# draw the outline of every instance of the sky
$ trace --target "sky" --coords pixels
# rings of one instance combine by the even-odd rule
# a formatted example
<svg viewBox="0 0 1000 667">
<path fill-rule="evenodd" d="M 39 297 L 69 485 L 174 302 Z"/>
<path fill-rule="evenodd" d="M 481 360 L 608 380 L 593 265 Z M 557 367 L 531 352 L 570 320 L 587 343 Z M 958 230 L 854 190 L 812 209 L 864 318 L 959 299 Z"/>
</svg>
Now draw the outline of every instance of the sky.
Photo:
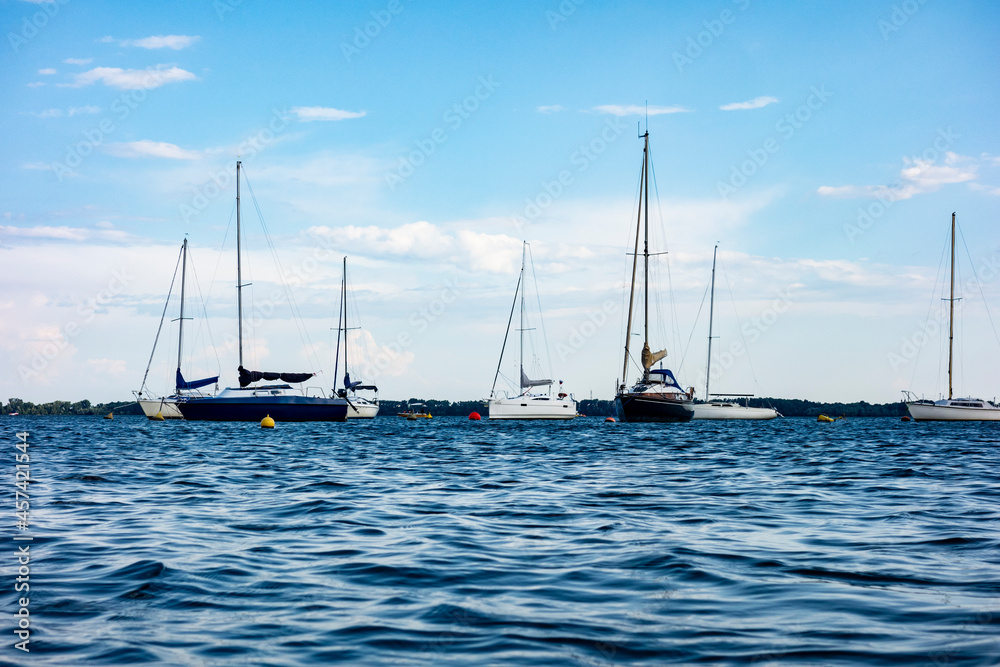
<svg viewBox="0 0 1000 667">
<path fill-rule="evenodd" d="M 182 239 L 190 243 L 182 366 L 187 377 L 221 374 L 222 387 L 236 383 L 235 165 L 241 159 L 247 368 L 318 373 L 307 385 L 331 387 L 343 257 L 347 256 L 351 377 L 378 384 L 382 398 L 482 399 L 492 389 L 526 240 L 531 248 L 526 299 L 533 306 L 526 369 L 560 381 L 578 398 L 612 398 L 621 377 L 643 143 L 648 128 L 652 168 L 650 218 L 650 340 L 683 385 L 705 392 L 712 249 L 718 244 L 711 391 L 824 401 L 896 402 L 904 389 L 935 398 L 947 390 L 947 246 L 952 211 L 958 219 L 954 392 L 993 398 L 1000 355 L 1000 114 L 1000 4 L 984 1 L 785 2 L 742 0 L 654 2 L 444 2 L 401 0 L 345 3 L 206 0 L 139 6 L 117 2 L 0 1 L 3 152 L 0 167 L 0 397 L 30 400 L 128 400 L 144 381 L 153 392 L 169 392 L 177 362 L 177 287 L 165 309 Z M 499 381 L 517 378 L 517 349 L 507 345 Z M 641 349 L 643 295 L 639 292 L 632 341 Z"/>
</svg>

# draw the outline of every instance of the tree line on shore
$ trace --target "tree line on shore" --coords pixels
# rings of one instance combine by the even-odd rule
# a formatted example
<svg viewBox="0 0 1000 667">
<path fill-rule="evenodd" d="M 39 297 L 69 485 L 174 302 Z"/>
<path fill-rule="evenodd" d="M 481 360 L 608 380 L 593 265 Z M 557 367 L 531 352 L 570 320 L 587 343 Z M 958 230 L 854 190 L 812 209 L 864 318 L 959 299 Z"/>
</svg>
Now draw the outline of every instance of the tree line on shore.
<svg viewBox="0 0 1000 667">
<path fill-rule="evenodd" d="M 821 413 L 833 416 L 860 417 L 899 417 L 906 414 L 906 408 L 902 402 L 880 404 L 870 404 L 864 401 L 849 403 L 827 403 L 793 399 L 767 398 L 750 398 L 749 405 L 753 407 L 772 407 L 785 417 L 815 417 Z M 142 415 L 142 410 L 135 401 L 124 401 L 93 404 L 87 399 L 75 402 L 61 401 L 39 404 L 24 401 L 17 398 L 12 398 L 0 408 L 2 414 L 18 413 L 22 415 L 83 416 L 106 415 L 110 413 L 121 415 Z M 422 403 L 426 412 L 436 416 L 466 416 L 473 412 L 478 412 L 484 417 L 488 416 L 485 400 L 459 401 L 409 399 L 409 401 L 381 400 L 379 416 L 394 416 L 406 410 L 411 403 Z M 581 415 L 604 417 L 614 415 L 613 402 L 609 400 L 585 399 L 578 402 L 578 410 Z"/>
</svg>

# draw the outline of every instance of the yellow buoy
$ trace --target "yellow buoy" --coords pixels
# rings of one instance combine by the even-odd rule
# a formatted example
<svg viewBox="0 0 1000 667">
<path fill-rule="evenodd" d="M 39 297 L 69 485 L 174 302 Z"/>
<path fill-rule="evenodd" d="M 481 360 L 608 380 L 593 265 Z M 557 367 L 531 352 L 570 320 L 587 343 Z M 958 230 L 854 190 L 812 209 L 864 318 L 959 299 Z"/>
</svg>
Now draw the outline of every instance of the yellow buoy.
<svg viewBox="0 0 1000 667">
<path fill-rule="evenodd" d="M 275 421 L 268 415 L 260 421 L 260 426 L 263 428 L 275 428 Z"/>
<path fill-rule="evenodd" d="M 103 418 L 105 419 L 113 419 L 113 413 L 110 413 Z"/>
<path fill-rule="evenodd" d="M 159 421 L 164 421 L 165 419 L 162 414 L 162 411 L 157 411 L 159 412 L 155 415 L 149 418 L 150 420 Z"/>
<path fill-rule="evenodd" d="M 818 422 L 831 422 L 835 421 L 834 419 L 824 414 L 820 414 L 817 419 Z"/>
</svg>

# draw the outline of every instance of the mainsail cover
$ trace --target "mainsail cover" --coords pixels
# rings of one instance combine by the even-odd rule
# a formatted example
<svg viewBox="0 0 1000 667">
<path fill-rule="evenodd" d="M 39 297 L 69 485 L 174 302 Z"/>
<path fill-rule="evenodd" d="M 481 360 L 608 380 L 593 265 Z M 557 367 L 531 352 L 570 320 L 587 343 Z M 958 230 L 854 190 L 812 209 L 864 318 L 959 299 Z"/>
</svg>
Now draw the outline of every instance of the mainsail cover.
<svg viewBox="0 0 1000 667">
<path fill-rule="evenodd" d="M 216 383 L 218 380 L 219 376 L 190 381 L 186 381 L 183 377 L 179 367 L 176 371 L 176 388 L 178 391 L 183 390 L 190 390 L 195 389 Z"/>
<path fill-rule="evenodd" d="M 520 372 L 521 377 L 520 382 L 521 389 L 524 389 L 539 386 L 548 386 L 553 384 L 552 379 L 546 379 L 532 380 L 528 378 L 522 366 Z"/>
<path fill-rule="evenodd" d="M 641 356 L 644 369 L 649 370 L 654 364 L 667 356 L 667 352 L 665 349 L 657 352 L 651 352 L 647 341 L 644 345 Z"/>
<path fill-rule="evenodd" d="M 666 369 L 657 369 L 650 372 L 651 375 L 657 374 L 661 376 L 661 379 L 664 384 L 669 387 L 671 386 L 676 388 L 683 393 L 684 391 L 670 370 Z"/>
<path fill-rule="evenodd" d="M 262 380 L 270 380 L 268 381 L 280 380 L 291 383 L 300 383 L 305 381 L 314 376 L 315 373 L 266 372 L 258 371 L 251 371 L 244 369 L 242 366 L 238 368 L 240 386 L 245 387 L 254 382 Z"/>
</svg>

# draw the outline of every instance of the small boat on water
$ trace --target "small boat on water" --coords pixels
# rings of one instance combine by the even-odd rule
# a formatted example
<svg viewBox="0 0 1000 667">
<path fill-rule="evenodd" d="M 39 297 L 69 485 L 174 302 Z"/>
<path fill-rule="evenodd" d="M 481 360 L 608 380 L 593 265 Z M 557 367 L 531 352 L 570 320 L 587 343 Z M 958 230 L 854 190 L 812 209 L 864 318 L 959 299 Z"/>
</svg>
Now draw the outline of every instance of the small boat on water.
<svg viewBox="0 0 1000 667">
<path fill-rule="evenodd" d="M 377 386 L 372 384 L 365 384 L 360 380 L 352 382 L 350 375 L 348 363 L 348 350 L 349 346 L 347 338 L 348 324 L 347 289 L 347 260 L 346 255 L 343 260 L 343 276 L 341 290 L 341 303 L 338 316 L 339 321 L 338 326 L 334 378 L 338 377 L 340 348 L 340 334 L 344 332 L 344 359 L 345 371 L 343 388 L 336 390 L 337 397 L 345 401 L 347 405 L 347 419 L 373 419 L 379 411 L 378 390 Z M 358 392 L 367 392 L 362 395 Z"/>
<path fill-rule="evenodd" d="M 639 213 L 633 258 L 632 277 L 627 324 L 625 334 L 624 358 L 621 382 L 614 400 L 615 412 L 620 422 L 689 422 L 694 416 L 692 393 L 686 392 L 679 385 L 670 370 L 662 368 L 651 370 L 654 364 L 667 356 L 667 350 L 651 351 L 649 344 L 649 185 L 650 178 L 649 161 L 649 134 L 647 130 L 643 136 L 644 140 L 643 162 L 640 185 Z M 639 238 L 643 227 L 645 231 L 645 240 L 643 249 L 645 297 L 644 316 L 644 344 L 641 354 L 642 374 L 630 389 L 627 382 L 630 352 L 633 306 L 635 298 Z M 640 224 L 645 213 L 645 224 Z"/>
<path fill-rule="evenodd" d="M 903 391 L 908 412 L 914 421 L 1000 421 L 1000 405 L 983 399 L 970 397 L 953 398 L 953 372 L 954 306 L 956 300 L 955 293 L 955 245 L 956 215 L 953 211 L 951 225 L 950 296 L 944 300 L 949 301 L 948 377 L 948 397 L 937 400 L 919 398 L 911 391 Z"/>
<path fill-rule="evenodd" d="M 552 388 L 554 383 L 552 379 L 530 379 L 525 370 L 525 332 L 532 330 L 525 323 L 526 307 L 525 300 L 526 276 L 525 269 L 529 244 L 523 241 L 521 270 L 515 294 L 490 397 L 487 402 L 489 419 L 522 420 L 567 420 L 577 417 L 577 404 L 574 397 L 562 391 L 562 380 L 559 381 L 559 391 L 553 397 Z M 496 386 L 498 380 L 515 307 L 518 302 L 520 296 L 520 322 L 519 326 L 520 340 L 518 363 L 519 374 L 517 395 L 499 395 Z M 545 393 L 537 392 L 532 390 L 543 387 L 548 389 Z"/>
<path fill-rule="evenodd" d="M 694 404 L 694 414 L 693 419 L 700 420 L 767 420 L 778 417 L 778 412 L 772 408 L 752 407 L 725 400 L 719 400 L 720 397 L 741 397 L 748 400 L 753 394 L 711 394 L 710 391 L 713 330 L 714 296 L 717 250 L 719 245 L 716 245 L 713 252 L 708 340 L 708 355 L 706 367 L 705 398 L 706 402 Z"/>
<path fill-rule="evenodd" d="M 267 416 L 278 422 L 329 421 L 346 421 L 348 407 L 344 399 L 323 396 L 321 388 L 314 389 L 319 395 L 310 395 L 307 389 L 293 389 L 290 385 L 304 383 L 316 374 L 309 372 L 271 372 L 248 370 L 243 367 L 243 316 L 242 293 L 241 242 L 240 182 L 241 162 L 237 160 L 236 173 L 237 302 L 239 361 L 238 371 L 239 387 L 229 387 L 212 397 L 190 399 L 177 405 L 186 420 L 215 421 L 241 421 L 260 422 Z M 271 381 L 280 380 L 282 384 L 249 386 L 262 380 Z"/>
<path fill-rule="evenodd" d="M 819 414 L 817 418 L 817 422 L 827 423 L 845 419 L 844 415 L 834 418 L 828 416 L 824 414 Z"/>
<path fill-rule="evenodd" d="M 193 398 L 210 396 L 199 389 L 218 382 L 218 375 L 211 377 L 190 381 L 184 379 L 181 369 L 182 363 L 184 326 L 185 318 L 185 302 L 186 272 L 188 253 L 188 241 L 186 237 L 182 244 L 178 264 L 181 272 L 180 291 L 180 311 L 178 319 L 178 340 L 177 363 L 174 381 L 175 388 L 174 393 L 168 396 L 155 396 L 147 389 L 146 385 L 166 315 L 177 274 L 176 268 L 161 318 L 160 323 L 140 389 L 134 393 L 137 401 L 146 417 L 153 421 L 162 421 L 166 419 L 184 419 L 178 404 Z"/>
<path fill-rule="evenodd" d="M 406 418 L 411 420 L 422 419 L 428 419 L 432 418 L 432 415 L 426 411 L 426 404 L 417 402 L 407 404 L 407 409 L 400 413 L 397 413 L 397 416 Z"/>
</svg>

